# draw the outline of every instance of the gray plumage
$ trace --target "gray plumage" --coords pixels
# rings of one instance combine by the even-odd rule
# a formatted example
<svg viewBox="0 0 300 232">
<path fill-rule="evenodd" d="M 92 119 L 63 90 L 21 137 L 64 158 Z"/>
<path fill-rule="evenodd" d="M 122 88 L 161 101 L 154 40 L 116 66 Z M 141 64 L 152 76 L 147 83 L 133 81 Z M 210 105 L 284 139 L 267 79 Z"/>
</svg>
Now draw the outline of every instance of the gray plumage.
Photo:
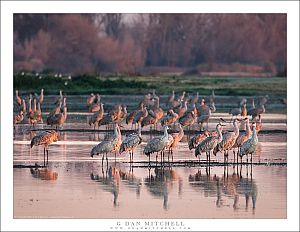
<svg viewBox="0 0 300 232">
<path fill-rule="evenodd" d="M 211 154 L 209 153 L 216 147 L 218 143 L 222 141 L 222 134 L 221 132 L 222 128 L 221 124 L 218 124 L 216 127 L 217 133 L 218 131 L 218 136 L 212 136 L 208 137 L 205 139 L 196 147 L 195 152 L 195 156 L 201 155 L 201 153 L 206 152 L 207 156 Z"/>
<path fill-rule="evenodd" d="M 255 151 L 258 143 L 258 139 L 256 131 L 256 124 L 255 122 L 251 125 L 253 125 L 252 135 L 250 139 L 243 143 L 241 147 L 240 148 L 240 157 L 244 157 L 242 156 L 250 154 L 252 155 Z"/>
<path fill-rule="evenodd" d="M 164 135 L 159 137 L 156 137 L 149 141 L 145 147 L 144 150 L 144 154 L 146 154 L 148 156 L 153 153 L 156 152 L 161 152 L 165 150 L 168 144 L 168 133 L 167 131 L 168 127 L 166 126 L 164 126 Z"/>
<path fill-rule="evenodd" d="M 132 152 L 140 143 L 141 145 L 142 140 L 141 133 L 141 127 L 139 127 L 139 132 L 137 133 L 132 133 L 127 136 L 122 143 L 120 149 L 120 153 L 124 152 L 128 152 L 128 151 Z"/>
<path fill-rule="evenodd" d="M 116 152 L 118 147 L 119 134 L 118 131 L 118 126 L 116 123 L 114 130 L 114 136 L 109 140 L 105 140 L 99 143 L 99 144 L 92 148 L 91 153 L 90 152 L 92 158 L 94 155 L 105 154 L 112 152 Z"/>
</svg>

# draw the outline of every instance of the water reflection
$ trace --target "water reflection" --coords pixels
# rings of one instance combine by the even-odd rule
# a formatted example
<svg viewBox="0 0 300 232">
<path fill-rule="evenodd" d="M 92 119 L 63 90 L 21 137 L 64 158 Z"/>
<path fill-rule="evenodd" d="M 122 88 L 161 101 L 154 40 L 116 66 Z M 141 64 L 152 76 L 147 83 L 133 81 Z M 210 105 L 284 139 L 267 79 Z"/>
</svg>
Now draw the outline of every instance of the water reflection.
<svg viewBox="0 0 300 232">
<path fill-rule="evenodd" d="M 149 171 L 149 176 L 144 179 L 145 186 L 146 186 L 151 195 L 152 195 L 158 198 L 163 198 L 163 208 L 168 211 L 168 202 L 169 194 L 172 189 L 175 182 L 178 182 L 178 195 L 182 195 L 182 179 L 178 174 L 176 171 L 169 167 L 167 168 L 164 167 L 154 168 L 154 174 L 156 175 L 150 174 L 150 168 Z"/>
<path fill-rule="evenodd" d="M 58 176 L 58 173 L 50 170 L 47 168 L 30 168 L 30 172 L 33 177 L 36 178 L 43 180 L 50 180 L 54 181 L 57 180 Z"/>
<path fill-rule="evenodd" d="M 124 171 L 120 170 L 120 175 L 121 179 L 125 185 L 126 186 L 131 190 L 134 190 L 136 193 L 136 195 L 139 199 L 140 195 L 140 192 L 142 184 L 142 179 L 138 177 L 135 176 L 133 172 L 133 169 L 130 168 L 130 171 L 126 172 L 122 172 Z"/>
<path fill-rule="evenodd" d="M 116 207 L 119 205 L 118 200 L 120 185 L 120 171 L 118 168 L 110 166 L 105 172 L 102 168 L 102 175 L 91 173 L 90 175 L 91 179 L 100 183 L 100 185 L 105 192 L 108 192 L 113 194 L 113 206 Z"/>
<path fill-rule="evenodd" d="M 205 174 L 198 170 L 194 175 L 189 175 L 189 183 L 191 187 L 197 191 L 201 192 L 206 197 L 211 197 L 216 198 L 216 208 L 229 207 L 232 205 L 233 210 L 236 211 L 240 209 L 240 197 L 245 197 L 245 210 L 248 211 L 250 197 L 252 202 L 252 213 L 255 214 L 256 201 L 257 201 L 258 188 L 256 183 L 252 176 L 252 166 L 248 167 L 248 165 L 244 168 L 246 168 L 246 177 L 242 177 L 242 166 L 233 166 L 233 174 L 228 174 L 228 170 L 230 167 L 224 165 L 224 170 L 223 175 L 210 175 L 210 167 L 206 168 Z"/>
</svg>

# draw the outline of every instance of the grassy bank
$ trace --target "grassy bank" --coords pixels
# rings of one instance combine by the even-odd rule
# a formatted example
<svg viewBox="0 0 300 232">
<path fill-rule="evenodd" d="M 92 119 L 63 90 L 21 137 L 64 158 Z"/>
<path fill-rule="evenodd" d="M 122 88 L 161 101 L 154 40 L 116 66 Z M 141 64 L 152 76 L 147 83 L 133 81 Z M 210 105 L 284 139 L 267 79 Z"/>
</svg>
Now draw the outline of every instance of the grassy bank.
<svg viewBox="0 0 300 232">
<path fill-rule="evenodd" d="M 33 75 L 14 75 L 14 89 L 19 89 L 23 92 L 36 92 L 43 87 L 48 94 L 57 94 L 59 88 L 68 94 L 87 94 L 93 92 L 104 94 L 143 94 L 154 89 L 160 94 L 169 94 L 172 90 L 179 91 L 195 92 L 198 91 L 203 95 L 209 95 L 214 88 L 216 95 L 244 95 L 246 96 L 267 94 L 272 95 L 280 95 L 285 96 L 287 89 L 287 79 L 279 77 L 220 77 L 208 77 L 186 76 L 161 76 L 159 77 L 145 76 L 126 77 L 122 76 L 98 77 L 94 76 L 77 76 L 70 79 L 66 77 L 43 76 L 41 77 Z"/>
</svg>

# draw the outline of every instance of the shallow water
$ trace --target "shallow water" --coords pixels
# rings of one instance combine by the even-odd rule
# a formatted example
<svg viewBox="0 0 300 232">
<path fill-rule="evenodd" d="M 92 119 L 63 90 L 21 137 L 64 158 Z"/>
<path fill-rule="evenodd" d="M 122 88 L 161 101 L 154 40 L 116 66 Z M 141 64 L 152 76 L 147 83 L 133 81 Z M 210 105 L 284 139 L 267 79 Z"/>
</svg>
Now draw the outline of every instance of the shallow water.
<svg viewBox="0 0 300 232">
<path fill-rule="evenodd" d="M 259 133 L 259 143 L 256 153 L 253 157 L 253 165 L 245 165 L 245 157 L 242 165 L 233 165 L 233 155 L 230 151 L 229 166 L 220 166 L 223 162 L 223 157 L 221 153 L 211 157 L 212 164 L 209 168 L 206 164 L 206 157 L 202 154 L 200 166 L 193 152 L 188 149 L 186 135 L 174 150 L 174 163 L 165 162 L 162 168 L 159 161 L 156 167 L 155 156 L 151 156 L 151 170 L 148 169 L 147 157 L 142 152 L 145 145 L 150 138 L 149 134 L 143 136 L 143 143 L 135 150 L 133 167 L 130 167 L 128 154 L 118 155 L 115 162 L 114 154 L 108 154 L 109 162 L 107 168 L 105 163 L 102 172 L 101 157 L 90 158 L 90 150 L 108 135 L 102 132 L 97 133 L 82 130 L 78 131 L 62 131 L 58 142 L 49 145 L 49 166 L 38 170 L 26 168 L 14 168 L 14 218 L 146 218 L 286 218 L 286 198 L 287 162 L 286 133 Z M 14 164 L 28 165 L 43 164 L 43 146 L 30 148 L 30 140 L 38 131 L 29 131 L 29 125 L 18 125 L 16 135 L 14 139 Z M 90 127 L 83 123 L 67 123 L 63 129 L 72 128 L 85 129 Z M 270 130 L 277 128 L 280 120 L 285 124 L 285 118 L 279 117 L 277 122 L 273 124 L 270 116 Z M 38 124 L 39 129 L 46 127 Z M 190 164 L 186 161 L 195 161 Z"/>
<path fill-rule="evenodd" d="M 79 162 L 50 162 L 48 171 L 41 169 L 38 175 L 28 169 L 14 169 L 14 218 L 50 218 L 166 218 L 286 218 L 286 166 L 253 166 L 251 171 L 251 165 L 236 166 L 222 167 L 178 167 L 150 168 L 133 168 L 133 172 L 129 172 L 130 166 L 120 163 L 109 162 L 109 169 L 104 168 L 103 173 L 100 163 L 96 161 L 90 162 Z"/>
</svg>

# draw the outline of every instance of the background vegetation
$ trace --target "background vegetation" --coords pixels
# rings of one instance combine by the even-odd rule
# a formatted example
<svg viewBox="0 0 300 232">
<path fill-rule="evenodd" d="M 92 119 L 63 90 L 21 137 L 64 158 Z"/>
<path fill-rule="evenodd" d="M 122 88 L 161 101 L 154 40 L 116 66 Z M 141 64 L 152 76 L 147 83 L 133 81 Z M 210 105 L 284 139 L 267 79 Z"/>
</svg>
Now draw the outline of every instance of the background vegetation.
<svg viewBox="0 0 300 232">
<path fill-rule="evenodd" d="M 165 72 L 179 74 L 192 74 L 206 76 L 208 72 L 219 72 L 223 75 L 233 72 L 238 76 L 248 72 L 252 76 L 286 76 L 286 37 L 287 33 L 286 14 L 115 14 L 14 14 L 14 73 L 21 71 L 54 72 L 75 75 L 109 73 L 137 76 L 137 74 L 148 75 L 158 75 Z"/>
</svg>

